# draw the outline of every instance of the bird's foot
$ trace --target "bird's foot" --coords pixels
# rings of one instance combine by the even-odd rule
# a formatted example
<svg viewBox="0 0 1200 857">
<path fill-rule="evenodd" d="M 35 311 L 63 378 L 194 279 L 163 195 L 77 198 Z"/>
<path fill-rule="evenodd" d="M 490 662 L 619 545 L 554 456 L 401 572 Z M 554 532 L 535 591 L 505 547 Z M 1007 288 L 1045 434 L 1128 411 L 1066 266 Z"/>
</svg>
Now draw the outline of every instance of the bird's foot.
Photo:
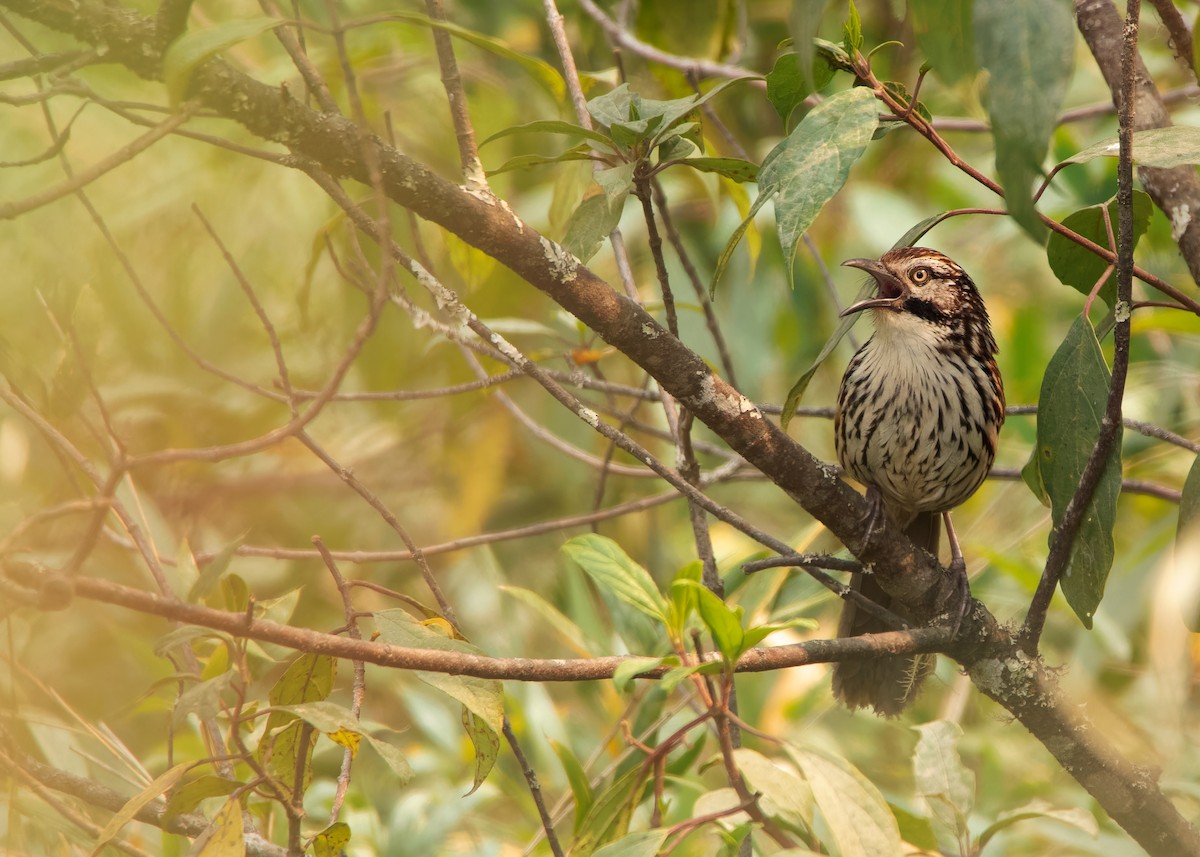
<svg viewBox="0 0 1200 857">
<path fill-rule="evenodd" d="M 952 603 L 950 607 L 951 628 L 953 636 L 957 637 L 963 620 L 971 607 L 972 599 L 965 561 L 949 512 L 943 514 L 952 559 L 947 570 L 953 576 L 955 589 Z"/>
</svg>

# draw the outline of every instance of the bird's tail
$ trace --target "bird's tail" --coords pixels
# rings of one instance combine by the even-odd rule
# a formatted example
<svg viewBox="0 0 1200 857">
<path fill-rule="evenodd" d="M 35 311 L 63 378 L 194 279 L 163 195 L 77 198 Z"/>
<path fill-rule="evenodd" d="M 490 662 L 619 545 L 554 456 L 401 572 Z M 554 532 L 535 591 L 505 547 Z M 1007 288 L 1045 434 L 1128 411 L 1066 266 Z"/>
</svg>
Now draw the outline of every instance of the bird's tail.
<svg viewBox="0 0 1200 857">
<path fill-rule="evenodd" d="M 872 707 L 877 714 L 891 717 L 899 714 L 913 702 L 923 678 L 934 668 L 935 655 L 879 656 L 864 660 L 838 662 L 833 666 L 832 685 L 834 695 L 851 709 Z M 895 630 L 865 611 L 859 609 L 853 601 L 846 600 L 837 631 L 839 637 L 857 636 L 861 634 Z M 914 544 L 927 550 L 936 556 L 940 532 L 940 514 L 922 511 L 904 529 Z M 849 585 L 868 599 L 890 610 L 902 618 L 909 618 L 908 611 L 886 594 L 871 574 L 855 573 Z"/>
</svg>

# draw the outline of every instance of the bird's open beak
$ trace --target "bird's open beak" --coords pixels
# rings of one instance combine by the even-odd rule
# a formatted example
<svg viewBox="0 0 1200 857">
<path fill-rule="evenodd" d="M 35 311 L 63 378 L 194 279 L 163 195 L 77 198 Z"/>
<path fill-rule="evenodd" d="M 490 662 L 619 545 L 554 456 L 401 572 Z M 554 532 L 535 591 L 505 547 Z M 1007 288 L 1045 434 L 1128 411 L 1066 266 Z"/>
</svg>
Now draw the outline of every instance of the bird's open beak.
<svg viewBox="0 0 1200 857">
<path fill-rule="evenodd" d="M 874 277 L 879 293 L 878 297 L 860 301 L 848 307 L 840 313 L 841 318 L 872 308 L 893 308 L 904 293 L 900 281 L 877 260 L 862 258 L 855 258 L 844 261 L 841 265 L 860 269 L 869 273 Z"/>
</svg>

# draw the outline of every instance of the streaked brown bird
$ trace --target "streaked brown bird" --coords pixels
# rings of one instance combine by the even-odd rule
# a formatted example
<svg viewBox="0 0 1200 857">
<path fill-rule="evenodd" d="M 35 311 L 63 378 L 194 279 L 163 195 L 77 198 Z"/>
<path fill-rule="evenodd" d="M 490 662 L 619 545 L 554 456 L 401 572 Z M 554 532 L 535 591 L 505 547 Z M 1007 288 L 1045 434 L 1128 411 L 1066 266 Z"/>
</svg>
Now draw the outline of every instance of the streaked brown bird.
<svg viewBox="0 0 1200 857">
<path fill-rule="evenodd" d="M 842 316 L 870 309 L 876 331 L 851 360 L 842 379 L 835 416 L 835 442 L 839 460 L 846 474 L 867 486 L 873 522 L 883 513 L 917 545 L 937 555 L 940 517 L 945 519 L 952 557 L 951 572 L 961 576 L 964 610 L 969 596 L 961 552 L 948 513 L 969 498 L 983 482 L 992 465 L 1005 410 L 1003 387 L 995 356 L 997 349 L 984 303 L 968 273 L 943 253 L 923 247 L 892 249 L 878 260 L 852 259 L 842 264 L 867 271 L 875 280 L 879 295 L 847 307 Z M 834 665 L 833 691 L 849 708 L 872 707 L 878 715 L 895 716 L 911 703 L 923 678 L 933 668 L 934 655 L 903 655 Z M 839 637 L 890 630 L 882 621 L 846 601 L 839 626 Z M 909 618 L 902 605 L 895 604 L 870 574 L 854 574 L 850 586 L 903 618 Z"/>
</svg>

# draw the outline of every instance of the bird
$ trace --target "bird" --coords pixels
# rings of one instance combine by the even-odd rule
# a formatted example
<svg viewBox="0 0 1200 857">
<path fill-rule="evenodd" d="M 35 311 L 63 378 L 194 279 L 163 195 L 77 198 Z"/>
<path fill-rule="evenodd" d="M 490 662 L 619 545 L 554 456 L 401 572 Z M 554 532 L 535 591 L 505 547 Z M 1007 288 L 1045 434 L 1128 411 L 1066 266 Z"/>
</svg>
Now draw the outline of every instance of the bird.
<svg viewBox="0 0 1200 857">
<path fill-rule="evenodd" d="M 878 259 L 854 258 L 841 263 L 872 275 L 878 294 L 847 307 L 841 316 L 870 311 L 876 331 L 849 362 L 840 386 L 834 418 L 835 449 L 844 473 L 868 488 L 868 540 L 882 513 L 918 546 L 937 556 L 941 520 L 945 521 L 952 559 L 950 571 L 959 577 L 962 599 L 958 621 L 970 602 L 965 563 L 948 514 L 977 491 L 991 469 L 1005 412 L 1003 381 L 996 361 L 997 347 L 983 298 L 965 269 L 940 251 L 921 246 L 892 249 Z M 872 707 L 879 716 L 897 716 L 913 701 L 923 678 L 933 669 L 934 655 L 889 655 L 869 660 L 840 662 L 833 669 L 833 694 L 851 709 Z M 847 599 L 838 625 L 839 638 L 895 629 Z M 904 619 L 912 618 L 902 605 L 893 602 L 869 573 L 855 572 L 850 588 Z"/>
</svg>

